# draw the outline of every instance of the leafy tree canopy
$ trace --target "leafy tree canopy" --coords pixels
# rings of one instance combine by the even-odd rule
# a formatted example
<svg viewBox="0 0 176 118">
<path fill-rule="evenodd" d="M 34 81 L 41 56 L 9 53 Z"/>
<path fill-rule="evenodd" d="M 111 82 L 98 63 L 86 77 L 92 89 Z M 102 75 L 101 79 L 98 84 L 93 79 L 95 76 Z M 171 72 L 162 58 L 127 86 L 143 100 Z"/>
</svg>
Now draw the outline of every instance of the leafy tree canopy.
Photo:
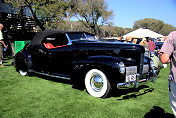
<svg viewBox="0 0 176 118">
<path fill-rule="evenodd" d="M 20 8 L 21 6 L 25 6 L 29 8 L 30 9 L 34 19 L 35 19 L 37 26 L 38 24 L 43 31 L 45 29 L 44 24 L 41 24 L 40 20 L 43 20 L 44 22 L 48 21 L 52 21 L 55 22 L 63 20 L 65 17 L 66 12 L 68 7 L 69 9 L 69 2 L 66 1 L 68 0 L 5 0 L 5 2 L 10 3 L 15 7 Z"/>
<path fill-rule="evenodd" d="M 74 1 L 72 6 L 76 6 L 72 9 L 75 11 L 75 15 L 79 20 L 80 21 L 88 28 L 91 28 L 94 33 L 97 34 L 98 34 L 98 32 L 100 28 L 99 26 L 103 25 L 103 24 L 107 24 L 109 22 L 107 22 L 112 15 L 112 11 L 108 11 L 105 3 L 104 0 L 72 0 Z M 98 24 L 99 22 L 99 25 Z"/>
<path fill-rule="evenodd" d="M 156 19 L 148 18 L 144 18 L 146 19 L 142 19 L 135 22 L 134 27 L 133 25 L 134 30 L 140 28 L 149 29 L 156 32 L 161 34 L 163 35 L 167 35 L 172 31 L 174 30 L 174 27 L 171 25 L 166 24 L 162 21 Z"/>
</svg>

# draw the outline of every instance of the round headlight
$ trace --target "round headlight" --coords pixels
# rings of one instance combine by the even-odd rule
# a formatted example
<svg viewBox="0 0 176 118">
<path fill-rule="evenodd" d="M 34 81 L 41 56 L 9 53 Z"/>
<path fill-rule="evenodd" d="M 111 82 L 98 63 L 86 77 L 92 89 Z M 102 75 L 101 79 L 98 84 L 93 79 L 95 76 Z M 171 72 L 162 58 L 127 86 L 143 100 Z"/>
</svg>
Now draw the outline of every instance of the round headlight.
<svg viewBox="0 0 176 118">
<path fill-rule="evenodd" d="M 150 67 L 153 69 L 155 69 L 154 62 L 152 59 L 150 62 Z"/>
<path fill-rule="evenodd" d="M 125 73 L 125 66 L 123 62 L 120 62 L 119 65 L 119 69 L 121 74 Z"/>
</svg>

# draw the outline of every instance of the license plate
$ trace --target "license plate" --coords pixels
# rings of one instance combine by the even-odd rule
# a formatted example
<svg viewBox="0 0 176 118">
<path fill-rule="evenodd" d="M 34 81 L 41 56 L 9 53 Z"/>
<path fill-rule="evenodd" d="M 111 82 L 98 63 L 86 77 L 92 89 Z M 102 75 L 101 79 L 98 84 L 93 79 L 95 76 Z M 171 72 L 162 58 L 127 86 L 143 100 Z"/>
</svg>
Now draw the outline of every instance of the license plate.
<svg viewBox="0 0 176 118">
<path fill-rule="evenodd" d="M 136 81 L 136 75 L 126 75 L 126 82 L 135 81 Z"/>
</svg>

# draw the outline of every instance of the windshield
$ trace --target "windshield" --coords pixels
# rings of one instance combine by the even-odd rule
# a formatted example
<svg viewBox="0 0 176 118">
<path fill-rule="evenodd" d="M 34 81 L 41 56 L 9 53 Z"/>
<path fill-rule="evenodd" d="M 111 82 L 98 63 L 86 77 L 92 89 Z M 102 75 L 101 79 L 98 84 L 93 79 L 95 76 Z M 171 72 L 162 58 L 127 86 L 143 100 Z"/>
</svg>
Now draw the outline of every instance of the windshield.
<svg viewBox="0 0 176 118">
<path fill-rule="evenodd" d="M 99 40 L 96 38 L 96 36 L 90 34 L 84 33 L 68 33 L 68 38 L 69 36 L 70 40 L 93 40 L 91 41 L 95 40 Z"/>
</svg>

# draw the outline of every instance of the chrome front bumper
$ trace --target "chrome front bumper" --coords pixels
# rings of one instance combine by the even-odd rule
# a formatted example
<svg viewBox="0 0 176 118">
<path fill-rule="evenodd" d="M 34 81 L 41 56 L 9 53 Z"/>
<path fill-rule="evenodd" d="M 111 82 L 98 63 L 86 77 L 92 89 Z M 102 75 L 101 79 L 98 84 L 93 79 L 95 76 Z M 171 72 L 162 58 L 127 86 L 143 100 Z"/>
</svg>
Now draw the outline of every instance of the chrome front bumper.
<svg viewBox="0 0 176 118">
<path fill-rule="evenodd" d="M 117 86 L 118 89 L 122 89 L 125 88 L 123 89 L 128 88 L 137 88 L 141 85 L 147 84 L 149 82 L 153 82 L 151 81 L 155 82 L 157 77 L 157 75 L 156 70 L 152 70 L 152 71 L 145 74 L 137 74 L 139 73 L 135 74 L 136 78 L 136 81 L 125 82 L 123 83 L 118 83 Z M 145 78 L 142 77 L 145 75 Z"/>
</svg>

